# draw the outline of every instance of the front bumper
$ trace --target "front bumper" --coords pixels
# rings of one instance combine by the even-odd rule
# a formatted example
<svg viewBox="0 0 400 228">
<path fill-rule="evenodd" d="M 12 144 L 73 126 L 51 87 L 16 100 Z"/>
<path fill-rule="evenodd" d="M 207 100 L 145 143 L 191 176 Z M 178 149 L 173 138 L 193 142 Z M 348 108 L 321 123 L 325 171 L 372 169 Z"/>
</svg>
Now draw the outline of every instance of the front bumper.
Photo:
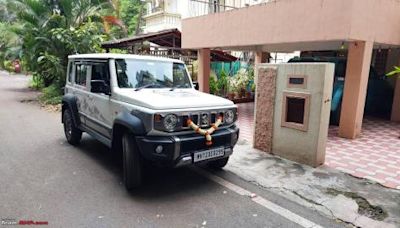
<svg viewBox="0 0 400 228">
<path fill-rule="evenodd" d="M 237 141 L 239 136 L 239 128 L 233 126 L 229 128 L 217 130 L 212 136 L 213 145 L 208 147 L 205 143 L 205 137 L 195 133 L 186 135 L 174 136 L 137 136 L 136 140 L 140 153 L 144 159 L 163 165 L 172 166 L 180 166 L 193 164 L 193 154 L 196 152 L 217 148 L 224 147 L 225 151 L 224 156 L 216 158 L 217 159 L 230 156 L 232 154 L 233 148 Z M 162 147 L 162 151 L 155 151 L 161 147 Z M 206 161 L 213 160 L 211 159 Z"/>
</svg>

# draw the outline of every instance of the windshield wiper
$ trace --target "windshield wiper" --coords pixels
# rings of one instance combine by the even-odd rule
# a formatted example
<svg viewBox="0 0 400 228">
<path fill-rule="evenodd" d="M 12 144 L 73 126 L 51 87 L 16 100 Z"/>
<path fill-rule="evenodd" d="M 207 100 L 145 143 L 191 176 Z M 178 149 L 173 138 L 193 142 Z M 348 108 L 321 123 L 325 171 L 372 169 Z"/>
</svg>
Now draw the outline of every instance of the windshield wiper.
<svg viewBox="0 0 400 228">
<path fill-rule="evenodd" d="M 159 85 L 152 83 L 153 84 L 149 84 L 136 88 L 135 91 L 138 91 L 145 88 L 156 87 L 156 86 L 159 87 Z"/>
</svg>

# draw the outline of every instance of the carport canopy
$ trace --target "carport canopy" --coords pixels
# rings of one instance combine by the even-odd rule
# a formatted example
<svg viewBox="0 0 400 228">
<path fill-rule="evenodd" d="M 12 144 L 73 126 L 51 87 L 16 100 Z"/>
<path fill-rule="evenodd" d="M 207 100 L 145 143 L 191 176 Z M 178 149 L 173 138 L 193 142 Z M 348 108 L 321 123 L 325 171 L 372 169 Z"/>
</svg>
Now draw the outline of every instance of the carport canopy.
<svg viewBox="0 0 400 228">
<path fill-rule="evenodd" d="M 168 29 L 161 31 L 137 35 L 132 37 L 109 41 L 102 43 L 101 47 L 107 50 L 107 53 L 111 49 L 123 49 L 127 50 L 131 53 L 138 54 L 151 54 L 161 56 L 165 55 L 165 57 L 184 57 L 192 59 L 197 59 L 197 49 L 185 49 L 181 48 L 181 32 L 177 29 Z M 232 62 L 237 60 L 237 58 L 221 50 L 215 49 L 217 50 L 211 50 L 211 61 L 228 62 Z M 159 51 L 151 51 L 143 53 L 135 50 L 136 45 L 142 46 L 144 42 L 148 42 L 157 45 L 153 47 L 161 50 Z M 163 52 L 162 49 L 170 51 L 169 53 Z"/>
</svg>

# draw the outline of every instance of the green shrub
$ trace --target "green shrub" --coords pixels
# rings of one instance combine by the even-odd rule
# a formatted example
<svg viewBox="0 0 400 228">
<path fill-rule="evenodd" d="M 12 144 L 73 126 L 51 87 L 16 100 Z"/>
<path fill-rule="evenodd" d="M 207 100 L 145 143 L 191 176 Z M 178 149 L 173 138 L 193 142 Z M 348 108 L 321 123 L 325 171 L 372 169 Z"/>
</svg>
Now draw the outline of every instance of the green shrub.
<svg viewBox="0 0 400 228">
<path fill-rule="evenodd" d="M 255 92 L 256 88 L 256 84 L 253 82 L 251 85 L 251 92 Z"/>
<path fill-rule="evenodd" d="M 247 69 L 248 75 L 248 80 L 250 81 L 254 81 L 255 76 L 255 72 L 254 65 L 252 65 Z"/>
<path fill-rule="evenodd" d="M 42 89 L 42 94 L 39 98 L 40 102 L 47 105 L 54 105 L 59 104 L 61 103 L 62 95 L 62 90 L 58 87 L 55 85 L 51 85 L 47 87 Z"/>
<path fill-rule="evenodd" d="M 241 92 L 246 90 L 247 86 L 249 83 L 249 74 L 247 70 L 245 69 L 240 69 L 236 74 L 234 77 L 235 81 L 236 92 L 240 93 Z"/>
<path fill-rule="evenodd" d="M 222 70 L 220 74 L 220 76 L 218 80 L 218 85 L 219 91 L 220 91 L 222 95 L 226 95 L 228 88 L 228 81 L 229 77 L 227 73 L 223 70 Z"/>
<path fill-rule="evenodd" d="M 235 78 L 234 77 L 230 77 L 228 80 L 227 88 L 227 92 L 228 94 L 237 92 L 237 83 Z"/>
<path fill-rule="evenodd" d="M 44 82 L 42 77 L 36 73 L 35 72 L 32 76 L 32 78 L 29 84 L 29 87 L 36 90 L 40 90 L 44 88 Z"/>
<path fill-rule="evenodd" d="M 218 81 L 217 77 L 214 71 L 211 71 L 209 83 L 210 91 L 211 94 L 218 95 L 219 92 Z"/>
<path fill-rule="evenodd" d="M 9 72 L 14 72 L 15 70 L 14 65 L 13 67 L 12 61 L 7 60 L 5 61 L 4 62 L 4 69 Z"/>
</svg>

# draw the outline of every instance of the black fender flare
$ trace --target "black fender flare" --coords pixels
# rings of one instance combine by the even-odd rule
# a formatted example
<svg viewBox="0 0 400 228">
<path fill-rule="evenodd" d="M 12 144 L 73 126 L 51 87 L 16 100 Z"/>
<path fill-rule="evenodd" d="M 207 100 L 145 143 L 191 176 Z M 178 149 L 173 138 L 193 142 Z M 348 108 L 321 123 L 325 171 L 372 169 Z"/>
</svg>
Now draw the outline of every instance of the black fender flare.
<svg viewBox="0 0 400 228">
<path fill-rule="evenodd" d="M 77 97 L 71 94 L 67 94 L 62 97 L 62 116 L 66 108 L 68 108 L 72 112 L 72 116 L 75 126 L 80 126 L 80 121 L 78 109 L 77 104 Z M 63 118 L 61 118 L 62 124 L 63 122 Z"/>
<path fill-rule="evenodd" d="M 114 120 L 113 127 L 113 138 L 115 137 L 118 132 L 118 127 L 123 127 L 127 129 L 133 134 L 137 136 L 140 135 L 144 135 L 146 134 L 146 130 L 144 125 L 141 119 L 134 115 L 126 111 L 122 111 L 124 112 L 119 113 Z"/>
<path fill-rule="evenodd" d="M 124 112 L 119 113 L 115 119 L 114 120 L 112 131 L 112 142 L 111 144 L 113 149 L 117 151 L 122 151 L 122 137 L 125 131 L 128 130 L 133 134 L 136 136 L 144 135 L 146 134 L 146 130 L 144 125 L 141 119 L 127 111 L 122 111 Z"/>
</svg>

